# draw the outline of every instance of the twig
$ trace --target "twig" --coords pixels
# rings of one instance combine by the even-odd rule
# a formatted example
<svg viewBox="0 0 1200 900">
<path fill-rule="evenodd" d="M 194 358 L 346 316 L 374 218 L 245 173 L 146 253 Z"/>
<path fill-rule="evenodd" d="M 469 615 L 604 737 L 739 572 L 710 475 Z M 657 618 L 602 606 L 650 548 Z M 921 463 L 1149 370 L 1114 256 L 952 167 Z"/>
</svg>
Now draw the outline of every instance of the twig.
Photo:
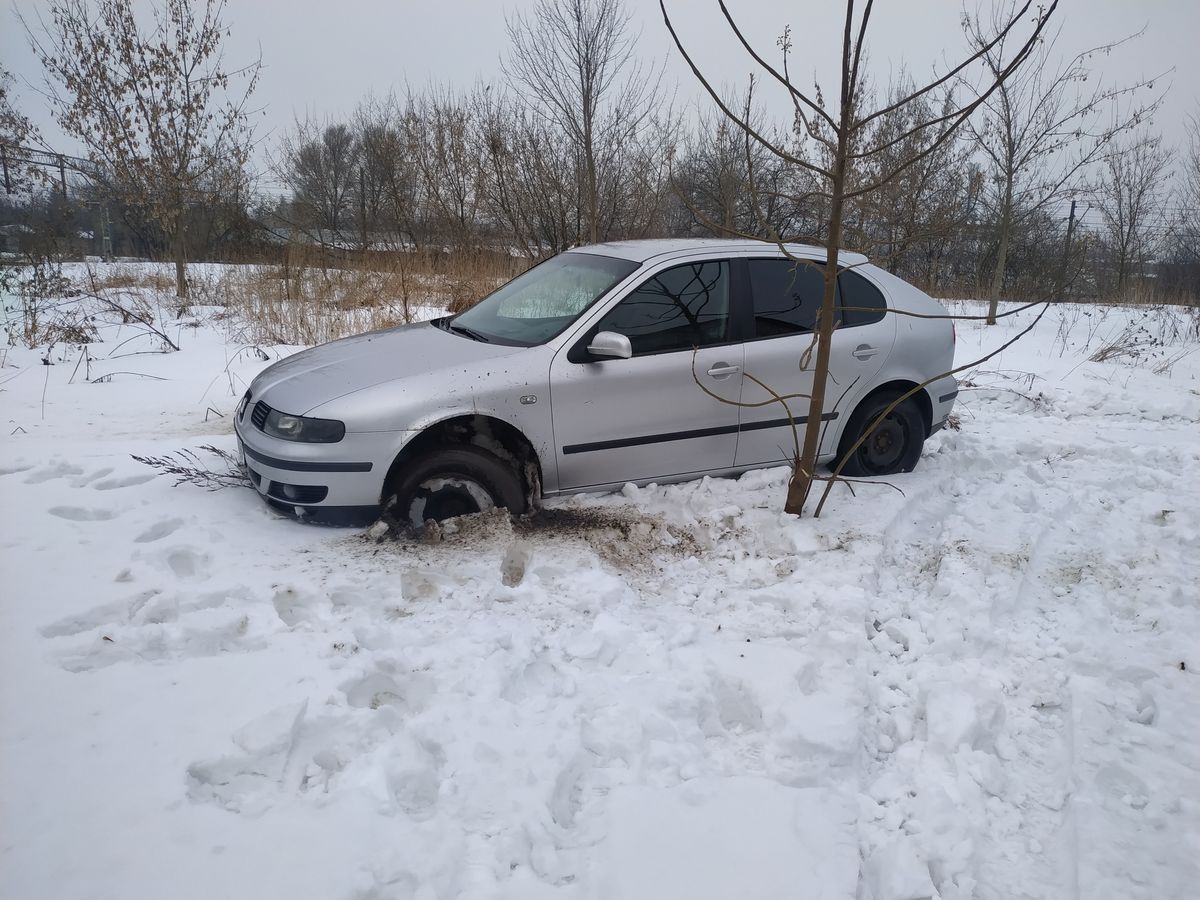
<svg viewBox="0 0 1200 900">
<path fill-rule="evenodd" d="M 123 319 L 137 322 L 157 336 L 169 346 L 172 351 L 179 351 L 179 346 L 169 338 L 165 331 L 157 326 L 152 319 L 124 307 L 101 293 L 96 282 L 94 273 L 89 272 L 89 277 L 91 292 L 87 295 L 107 306 L 110 310 L 121 314 Z"/>
<path fill-rule="evenodd" d="M 75 376 L 77 373 L 79 366 L 83 359 L 83 354 L 81 353 L 77 360 L 76 365 L 69 380 L 68 379 L 68 384 L 72 384 Z"/>
<path fill-rule="evenodd" d="M 188 483 L 213 491 L 228 487 L 253 487 L 248 474 L 233 454 L 210 445 L 203 445 L 199 449 L 215 456 L 224 466 L 224 470 L 211 468 L 192 451 L 185 449 L 161 457 L 130 455 L 135 461 L 153 467 L 161 472 L 176 477 L 173 486 Z"/>
<path fill-rule="evenodd" d="M 117 372 L 107 373 L 98 377 L 91 382 L 94 384 L 111 382 L 112 378 L 118 375 L 128 375 L 155 380 L 164 381 L 169 379 L 157 376 L 141 373 L 125 371 L 119 371 Z"/>
</svg>

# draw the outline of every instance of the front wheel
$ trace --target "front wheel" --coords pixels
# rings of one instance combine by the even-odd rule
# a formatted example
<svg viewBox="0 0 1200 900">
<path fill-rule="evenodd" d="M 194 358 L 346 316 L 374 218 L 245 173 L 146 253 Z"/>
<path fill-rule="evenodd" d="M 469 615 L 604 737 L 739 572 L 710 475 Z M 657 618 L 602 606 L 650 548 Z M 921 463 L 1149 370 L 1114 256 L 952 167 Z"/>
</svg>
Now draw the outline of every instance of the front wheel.
<svg viewBox="0 0 1200 900">
<path fill-rule="evenodd" d="M 524 513 L 526 504 L 525 495 L 520 478 L 514 468 L 494 454 L 470 444 L 435 448 L 408 463 L 395 475 L 385 500 L 385 508 L 398 522 L 418 527 L 428 520 L 440 521 L 458 516 L 480 513 L 498 507 L 506 507 L 514 516 Z"/>
<path fill-rule="evenodd" d="M 910 397 L 896 405 L 855 449 L 850 450 L 863 434 L 896 399 L 895 394 L 885 394 L 865 400 L 853 413 L 842 436 L 837 460 L 843 461 L 842 474 L 854 477 L 883 476 L 912 471 L 916 466 L 921 454 L 925 433 L 924 420 L 914 399 Z"/>
</svg>

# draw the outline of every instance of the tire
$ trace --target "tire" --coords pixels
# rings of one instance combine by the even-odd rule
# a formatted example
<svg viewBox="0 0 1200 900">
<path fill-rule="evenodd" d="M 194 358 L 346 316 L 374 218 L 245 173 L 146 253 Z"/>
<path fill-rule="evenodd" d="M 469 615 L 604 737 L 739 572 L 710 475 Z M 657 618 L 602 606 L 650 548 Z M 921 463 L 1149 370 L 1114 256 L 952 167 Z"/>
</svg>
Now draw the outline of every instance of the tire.
<svg viewBox="0 0 1200 900">
<path fill-rule="evenodd" d="M 511 465 L 492 453 L 471 445 L 452 445 L 432 449 L 406 464 L 392 476 L 391 489 L 385 493 L 385 508 L 399 523 L 419 527 L 428 519 L 442 520 L 461 515 L 469 515 L 502 506 L 515 516 L 525 512 L 526 500 L 521 479 Z"/>
<path fill-rule="evenodd" d="M 838 450 L 838 462 L 845 460 L 841 473 L 853 477 L 884 476 L 913 471 L 919 461 L 925 436 L 924 420 L 916 401 L 911 397 L 898 404 L 852 454 L 851 449 L 866 430 L 897 397 L 896 393 L 885 393 L 869 397 L 856 408 L 843 433 Z"/>
</svg>

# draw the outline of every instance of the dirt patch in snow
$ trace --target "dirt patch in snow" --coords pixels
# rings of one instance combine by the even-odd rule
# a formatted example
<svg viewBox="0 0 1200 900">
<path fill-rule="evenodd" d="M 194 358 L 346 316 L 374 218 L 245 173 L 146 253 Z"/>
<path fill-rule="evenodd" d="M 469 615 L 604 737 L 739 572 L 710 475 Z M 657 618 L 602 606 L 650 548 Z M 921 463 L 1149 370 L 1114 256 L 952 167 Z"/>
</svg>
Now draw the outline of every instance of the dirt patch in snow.
<svg viewBox="0 0 1200 900">
<path fill-rule="evenodd" d="M 692 526 L 669 523 L 660 515 L 629 509 L 577 507 L 543 508 L 532 514 L 513 518 L 503 509 L 457 518 L 438 524 L 430 522 L 424 528 L 394 531 L 378 523 L 353 539 L 378 551 L 388 546 L 405 555 L 429 561 L 435 558 L 444 561 L 468 553 L 474 557 L 494 555 L 502 556 L 513 543 L 523 541 L 535 546 L 571 547 L 592 551 L 608 564 L 625 571 L 642 572 L 659 568 L 655 561 L 665 556 L 686 557 L 702 555 L 708 537 Z"/>
</svg>

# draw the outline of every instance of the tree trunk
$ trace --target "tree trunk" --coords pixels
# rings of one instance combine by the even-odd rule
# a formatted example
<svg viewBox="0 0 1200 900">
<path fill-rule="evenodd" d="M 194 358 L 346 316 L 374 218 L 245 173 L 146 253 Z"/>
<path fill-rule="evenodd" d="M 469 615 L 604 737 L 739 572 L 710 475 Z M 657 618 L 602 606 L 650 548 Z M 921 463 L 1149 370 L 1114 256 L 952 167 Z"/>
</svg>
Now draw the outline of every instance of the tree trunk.
<svg viewBox="0 0 1200 900">
<path fill-rule="evenodd" d="M 842 233 L 843 199 L 847 161 L 846 123 L 843 119 L 831 188 L 831 208 L 824 279 L 824 291 L 817 329 L 816 355 L 812 388 L 800 457 L 794 464 L 788 487 L 784 510 L 788 514 L 801 515 L 812 488 L 819 449 L 824 402 L 828 378 L 836 294 L 838 255 Z"/>
<path fill-rule="evenodd" d="M 989 295 L 989 305 L 986 325 L 995 325 L 997 321 L 998 305 L 999 298 L 1003 288 L 1007 262 L 1007 255 L 1010 241 L 1012 196 L 1012 179 L 1007 179 L 1005 187 L 1005 192 L 1001 216 L 998 252 Z"/>
<path fill-rule="evenodd" d="M 186 273 L 187 258 L 186 253 L 186 236 L 182 222 L 177 222 L 171 242 L 175 267 L 176 295 L 180 300 L 186 301 L 188 297 L 188 287 Z"/>
<path fill-rule="evenodd" d="M 589 242 L 594 244 L 599 242 L 598 215 L 598 188 L 595 157 L 589 130 L 585 152 L 587 203 L 589 222 Z"/>
</svg>

